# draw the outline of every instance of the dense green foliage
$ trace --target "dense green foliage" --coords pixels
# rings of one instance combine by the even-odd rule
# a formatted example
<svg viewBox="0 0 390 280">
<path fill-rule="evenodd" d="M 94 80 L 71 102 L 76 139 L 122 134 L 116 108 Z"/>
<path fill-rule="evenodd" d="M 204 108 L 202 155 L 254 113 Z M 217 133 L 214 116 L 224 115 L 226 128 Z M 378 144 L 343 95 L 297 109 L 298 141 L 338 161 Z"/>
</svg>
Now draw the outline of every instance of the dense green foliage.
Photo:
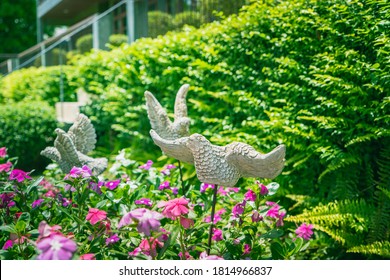
<svg viewBox="0 0 390 280">
<path fill-rule="evenodd" d="M 342 224 L 318 218 L 316 226 L 345 247 L 345 251 L 367 253 L 379 248 L 388 248 L 388 244 L 381 242 L 390 238 L 390 201 L 387 195 L 390 191 L 390 100 L 388 91 L 390 72 L 390 4 L 386 1 L 351 1 L 347 4 L 340 0 L 317 1 L 302 0 L 297 1 L 259 1 L 247 7 L 237 16 L 232 16 L 223 21 L 210 24 L 198 30 L 188 29 L 181 33 L 172 33 L 156 39 L 141 39 L 131 45 L 125 45 L 109 52 L 101 51 L 93 52 L 75 62 L 79 85 L 92 94 L 94 103 L 85 110 L 96 126 L 102 144 L 111 150 L 128 146 L 139 159 L 161 154 L 160 150 L 153 144 L 148 134 L 150 127 L 145 110 L 143 92 L 149 89 L 171 113 L 176 92 L 183 83 L 189 83 L 191 87 L 188 96 L 189 114 L 192 119 L 191 132 L 202 133 L 214 143 L 222 145 L 234 141 L 246 142 L 259 150 L 268 151 L 279 143 L 287 145 L 287 160 L 284 172 L 278 179 L 285 194 L 293 193 L 303 199 L 288 213 L 299 218 L 303 208 L 308 208 L 305 218 L 319 211 L 333 211 L 335 206 L 348 205 Z M 362 236 L 356 243 L 350 233 L 352 227 Z M 364 203 L 370 211 L 361 211 L 353 205 Z M 336 254 L 343 255 L 340 249 Z"/>
<path fill-rule="evenodd" d="M 82 54 L 88 52 L 92 49 L 93 45 L 93 35 L 91 34 L 86 34 L 88 35 L 81 36 L 76 42 L 76 48 L 80 54 Z"/>
<path fill-rule="evenodd" d="M 20 101 L 43 100 L 47 101 L 50 105 L 54 105 L 55 103 L 60 101 L 60 89 L 61 85 L 60 81 L 62 76 L 63 81 L 64 101 L 74 101 L 76 97 L 76 86 L 71 81 L 75 79 L 73 75 L 73 67 L 69 66 L 53 66 L 55 67 L 39 68 L 28 68 L 13 72 L 1 80 L 0 93 L 0 100 L 11 102 L 9 101 L 18 102 Z"/>
<path fill-rule="evenodd" d="M 28 169 L 43 170 L 49 162 L 41 157 L 40 152 L 47 146 L 52 145 L 54 138 L 54 130 L 58 125 L 55 116 L 55 110 L 44 102 L 34 102 L 28 101 L 26 102 L 13 103 L 6 105 L 0 105 L 0 145 L 6 147 L 9 153 L 19 157 L 17 168 Z"/>
</svg>

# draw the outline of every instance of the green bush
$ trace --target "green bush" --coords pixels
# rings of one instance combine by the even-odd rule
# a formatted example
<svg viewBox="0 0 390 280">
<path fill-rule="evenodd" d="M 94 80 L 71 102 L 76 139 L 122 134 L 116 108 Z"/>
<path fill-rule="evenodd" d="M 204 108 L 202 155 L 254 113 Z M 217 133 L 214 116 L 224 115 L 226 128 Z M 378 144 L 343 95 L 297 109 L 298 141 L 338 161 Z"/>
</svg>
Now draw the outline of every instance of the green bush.
<svg viewBox="0 0 390 280">
<path fill-rule="evenodd" d="M 80 37 L 76 42 L 76 47 L 79 53 L 82 54 L 83 54 L 90 51 L 92 49 L 93 45 L 93 36 L 92 34 L 88 34 Z"/>
<path fill-rule="evenodd" d="M 109 44 L 110 48 L 113 48 L 121 46 L 123 44 L 129 43 L 128 42 L 128 36 L 123 34 L 114 34 L 109 37 Z"/>
<path fill-rule="evenodd" d="M 44 100 L 54 107 L 55 102 L 59 102 L 60 98 L 61 76 L 63 80 L 64 101 L 72 101 L 76 100 L 76 88 L 74 84 L 75 78 L 73 75 L 74 69 L 72 66 L 51 66 L 53 67 L 39 68 L 27 68 L 15 71 L 0 80 L 0 100 L 20 102 L 18 101 Z"/>
<path fill-rule="evenodd" d="M 152 12 L 148 12 L 148 35 L 149 37 L 154 38 L 158 36 L 158 35 L 162 35 L 174 29 L 175 27 L 173 22 L 173 18 L 170 14 L 160 11 L 150 11 Z"/>
<path fill-rule="evenodd" d="M 192 11 L 187 11 L 175 15 L 173 22 L 175 29 L 180 29 L 185 25 L 189 25 L 198 28 L 205 22 L 203 17 L 201 13 Z"/>
<path fill-rule="evenodd" d="M 34 102 L 26 102 L 12 103 L 5 105 L 0 105 L 0 147 L 7 147 L 8 154 L 19 157 L 17 167 L 29 171 L 33 169 L 40 171 L 50 162 L 39 154 L 46 146 L 53 145 L 55 135 L 54 130 L 58 125 L 55 116 L 55 112 L 54 108 L 43 102 Z"/>
</svg>

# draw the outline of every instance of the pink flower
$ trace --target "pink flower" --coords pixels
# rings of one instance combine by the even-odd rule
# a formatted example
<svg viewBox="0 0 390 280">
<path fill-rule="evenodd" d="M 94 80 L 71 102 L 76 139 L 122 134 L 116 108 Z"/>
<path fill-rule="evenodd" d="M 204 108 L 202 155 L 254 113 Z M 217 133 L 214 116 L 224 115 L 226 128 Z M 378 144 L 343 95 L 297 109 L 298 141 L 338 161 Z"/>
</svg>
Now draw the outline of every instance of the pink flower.
<svg viewBox="0 0 390 280">
<path fill-rule="evenodd" d="M 105 185 L 108 189 L 112 190 L 116 189 L 119 184 L 121 180 L 119 178 L 118 180 L 106 182 Z"/>
<path fill-rule="evenodd" d="M 284 224 L 283 220 L 286 214 L 286 212 L 280 212 L 278 216 L 278 220 L 276 222 L 276 226 L 279 227 L 283 226 Z"/>
<path fill-rule="evenodd" d="M 270 206 L 272 207 L 267 211 L 266 216 L 268 216 L 272 218 L 277 218 L 279 217 L 279 213 L 280 207 L 277 203 L 271 201 L 267 201 L 266 203 L 269 207 Z"/>
<path fill-rule="evenodd" d="M 140 244 L 139 247 L 144 254 L 153 257 L 157 255 L 157 251 L 156 253 L 157 246 L 161 248 L 163 245 L 163 243 L 159 241 L 158 240 L 158 239 L 151 237 L 153 238 L 147 239 L 143 239 Z"/>
<path fill-rule="evenodd" d="M 91 253 L 86 253 L 88 254 L 84 254 L 79 257 L 80 260 L 96 260 L 95 254 Z"/>
<path fill-rule="evenodd" d="M 224 260 L 223 258 L 216 255 L 209 255 L 205 252 L 202 252 L 200 255 L 200 259 L 203 260 Z"/>
<path fill-rule="evenodd" d="M 131 252 L 127 253 L 130 255 L 128 256 L 134 257 L 140 254 L 142 251 L 138 246 L 137 248 L 136 248 Z"/>
<path fill-rule="evenodd" d="M 158 240 L 161 242 L 163 242 L 167 241 L 169 236 L 167 236 L 171 233 L 167 231 L 163 228 L 159 228 L 158 232 L 161 234 L 158 236 Z"/>
<path fill-rule="evenodd" d="M 41 252 L 38 257 L 39 260 L 68 260 L 72 258 L 73 254 L 77 249 L 77 245 L 74 241 L 63 236 L 59 234 L 51 235 L 43 239 L 37 243 L 37 247 Z"/>
<path fill-rule="evenodd" d="M 176 166 L 172 164 L 168 164 L 168 166 L 167 164 L 161 172 L 163 174 L 167 176 L 170 175 L 170 170 L 176 168 Z"/>
<path fill-rule="evenodd" d="M 180 223 L 183 227 L 187 229 L 193 226 L 194 225 L 194 221 L 192 219 L 186 218 L 181 216 L 180 219 Z"/>
<path fill-rule="evenodd" d="M 39 200 L 34 200 L 36 201 L 32 202 L 32 208 L 35 208 L 40 206 L 44 201 L 44 199 L 37 199 Z"/>
<path fill-rule="evenodd" d="M 158 203 L 157 207 L 162 208 L 164 208 L 162 212 L 163 215 L 173 220 L 179 216 L 187 214 L 189 211 L 188 206 L 188 202 L 186 199 L 182 198 L 176 198 L 166 202 L 162 201 Z"/>
<path fill-rule="evenodd" d="M 210 189 L 214 189 L 215 185 L 214 184 L 202 183 L 200 187 L 200 192 L 202 193 L 206 191 L 206 190 L 210 188 Z"/>
<path fill-rule="evenodd" d="M 26 179 L 33 179 L 29 176 L 27 175 L 29 174 L 19 169 L 15 169 L 13 170 L 12 170 L 10 175 L 9 180 L 18 180 L 16 181 L 21 182 L 25 180 Z"/>
<path fill-rule="evenodd" d="M 10 162 L 6 162 L 8 163 L 0 164 L 0 172 L 9 172 L 12 166 L 12 163 Z"/>
<path fill-rule="evenodd" d="M 144 165 L 139 166 L 140 169 L 149 170 L 151 167 L 153 163 L 153 161 L 149 160 L 148 159 L 147 163 L 143 164 Z"/>
<path fill-rule="evenodd" d="M 9 208 L 15 205 L 15 202 L 11 199 L 16 195 L 13 193 L 3 193 L 1 194 L 0 195 L 1 202 L 0 203 L 0 208 Z"/>
<path fill-rule="evenodd" d="M 7 240 L 3 246 L 2 249 L 5 250 L 6 250 L 12 247 L 14 243 L 13 242 L 12 240 Z"/>
<path fill-rule="evenodd" d="M 91 221 L 89 222 L 93 225 L 102 220 L 106 219 L 107 215 L 107 214 L 105 211 L 94 208 L 90 208 L 88 213 L 86 217 L 86 220 Z"/>
<path fill-rule="evenodd" d="M 65 179 L 68 179 L 69 177 L 73 178 L 77 178 L 81 177 L 84 178 L 88 178 L 92 176 L 92 172 L 88 166 L 85 165 L 81 168 L 77 167 L 73 167 L 70 171 L 65 177 Z"/>
<path fill-rule="evenodd" d="M 255 210 L 254 212 L 253 210 L 253 213 L 251 217 L 252 222 L 259 222 L 263 220 L 263 218 L 259 213 L 259 212 Z"/>
<path fill-rule="evenodd" d="M 300 237 L 304 239 L 309 240 L 313 234 L 312 228 L 313 230 L 314 226 L 315 225 L 309 224 L 304 223 L 296 229 L 295 233 Z"/>
<path fill-rule="evenodd" d="M 7 151 L 6 147 L 1 147 L 0 150 L 0 158 L 2 158 L 6 157 L 7 153 Z"/>
<path fill-rule="evenodd" d="M 138 200 L 135 200 L 134 204 L 135 203 L 137 205 L 141 205 L 152 206 L 152 203 L 150 199 L 146 198 L 142 198 Z"/>
<path fill-rule="evenodd" d="M 216 241 L 220 241 L 223 240 L 222 231 L 223 230 L 217 229 L 213 229 L 213 233 L 212 240 Z"/>
<path fill-rule="evenodd" d="M 119 241 L 120 239 L 117 234 L 115 234 L 107 238 L 106 239 L 106 244 L 107 246 L 115 243 Z"/>
<path fill-rule="evenodd" d="M 223 208 L 219 210 L 215 213 L 214 218 L 213 224 L 215 224 L 220 221 L 222 220 L 221 215 L 225 213 L 226 211 L 227 210 Z M 204 222 L 209 223 L 211 222 L 211 216 L 206 216 L 208 217 L 204 218 Z"/>
<path fill-rule="evenodd" d="M 235 217 L 237 217 L 243 213 L 245 208 L 246 203 L 245 199 L 242 203 L 239 203 L 234 206 L 232 212 Z"/>
<path fill-rule="evenodd" d="M 192 259 L 191 254 L 190 256 L 189 252 L 185 252 L 185 259 L 190 260 L 188 259 Z M 183 255 L 182 252 L 179 252 L 178 257 L 179 255 L 180 259 L 183 259 Z"/>
<path fill-rule="evenodd" d="M 170 189 L 170 185 L 169 181 L 164 181 L 163 184 L 162 182 L 158 188 L 159 190 Z"/>
<path fill-rule="evenodd" d="M 61 226 L 58 225 L 50 226 L 45 222 L 47 221 L 41 221 L 38 227 L 39 236 L 38 239 L 39 240 L 43 238 L 49 237 L 50 235 L 61 234 L 59 231 L 61 230 Z"/>
<path fill-rule="evenodd" d="M 260 188 L 260 194 L 263 196 L 267 195 L 269 192 L 268 188 L 263 184 L 257 181 L 256 183 L 257 183 Z"/>
<path fill-rule="evenodd" d="M 143 233 L 149 237 L 152 230 L 156 230 L 161 226 L 160 221 L 163 217 L 160 213 L 144 208 L 137 208 L 124 215 L 120 221 L 118 225 L 118 229 L 126 225 L 128 225 L 136 221 L 138 222 L 137 227 L 138 232 Z"/>
<path fill-rule="evenodd" d="M 244 250 L 243 255 L 250 254 L 251 250 L 251 248 L 249 244 L 244 244 Z"/>
<path fill-rule="evenodd" d="M 250 201 L 255 201 L 257 196 L 256 197 L 256 193 L 252 190 L 250 189 L 245 193 L 244 198 L 245 200 Z"/>
</svg>

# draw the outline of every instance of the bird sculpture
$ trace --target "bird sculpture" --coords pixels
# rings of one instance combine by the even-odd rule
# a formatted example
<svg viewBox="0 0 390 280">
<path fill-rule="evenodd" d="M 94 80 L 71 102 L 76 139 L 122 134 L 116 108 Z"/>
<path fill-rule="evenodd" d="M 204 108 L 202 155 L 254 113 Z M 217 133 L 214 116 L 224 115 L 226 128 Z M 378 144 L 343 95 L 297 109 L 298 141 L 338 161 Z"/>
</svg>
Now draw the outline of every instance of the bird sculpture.
<svg viewBox="0 0 390 280">
<path fill-rule="evenodd" d="M 151 125 L 152 129 L 156 131 L 159 135 L 165 139 L 170 140 L 177 139 L 185 136 L 189 136 L 189 130 L 190 120 L 187 116 L 186 96 L 189 88 L 189 84 L 185 84 L 181 86 L 176 96 L 174 108 L 174 120 L 173 122 L 170 120 L 166 111 L 161 105 L 151 92 L 145 90 L 146 106 L 148 115 Z"/>
<path fill-rule="evenodd" d="M 184 162 L 194 164 L 198 178 L 201 182 L 205 183 L 221 185 L 228 187 L 234 186 L 241 177 L 257 177 L 273 179 L 280 174 L 284 166 L 285 156 L 285 145 L 280 145 L 267 154 L 263 154 L 257 151 L 251 146 L 247 144 L 239 142 L 234 142 L 224 146 L 219 146 L 211 144 L 205 137 L 199 134 L 191 134 L 193 135 L 171 140 L 162 138 L 157 132 L 152 129 L 150 134 L 155 144 L 160 147 L 165 154 Z"/>
<path fill-rule="evenodd" d="M 86 165 L 91 169 L 92 173 L 96 176 L 102 173 L 107 167 L 107 158 L 93 158 L 86 155 L 95 148 L 96 140 L 96 132 L 88 117 L 83 114 L 79 114 L 76 120 L 67 132 L 59 128 L 55 130 L 57 136 L 54 142 L 54 147 L 46 147 L 40 154 L 54 161 L 56 161 L 63 172 L 69 173 L 73 166 L 79 167 Z"/>
</svg>

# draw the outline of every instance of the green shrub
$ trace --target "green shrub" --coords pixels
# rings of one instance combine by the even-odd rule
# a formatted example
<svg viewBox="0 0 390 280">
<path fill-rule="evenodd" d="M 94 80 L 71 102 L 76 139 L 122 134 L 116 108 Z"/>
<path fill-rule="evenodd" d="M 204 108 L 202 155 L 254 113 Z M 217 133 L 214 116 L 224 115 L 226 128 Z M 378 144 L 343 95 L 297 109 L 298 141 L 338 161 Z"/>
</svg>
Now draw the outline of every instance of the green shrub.
<svg viewBox="0 0 390 280">
<path fill-rule="evenodd" d="M 152 12 L 148 12 L 148 36 L 152 38 L 154 38 L 158 36 L 158 35 L 162 35 L 174 29 L 173 17 L 169 14 L 161 11 L 150 11 Z"/>
<path fill-rule="evenodd" d="M 93 45 L 93 36 L 92 34 L 88 34 L 80 37 L 76 42 L 76 47 L 79 53 L 82 54 L 83 54 L 90 51 L 92 49 Z"/>
<path fill-rule="evenodd" d="M 0 95 L 4 101 L 13 101 L 17 102 L 19 101 L 44 100 L 54 107 L 55 102 L 59 102 L 60 98 L 61 76 L 63 80 L 64 101 L 72 101 L 76 100 L 76 88 L 74 84 L 75 77 L 73 76 L 74 68 L 71 66 L 51 66 L 53 67 L 39 68 L 27 68 L 16 71 L 1 79 L 0 91 Z"/>
<path fill-rule="evenodd" d="M 128 42 L 128 36 L 123 34 L 114 34 L 109 37 L 109 44 L 110 48 L 113 48 L 121 46 L 123 44 L 129 43 Z"/>
<path fill-rule="evenodd" d="M 187 11 L 175 15 L 173 22 L 175 29 L 180 29 L 185 25 L 189 25 L 198 28 L 205 22 L 203 17 L 201 13 L 192 11 Z"/>
<path fill-rule="evenodd" d="M 19 157 L 17 167 L 24 170 L 29 171 L 33 169 L 38 170 L 42 170 L 50 162 L 39 154 L 46 146 L 53 145 L 54 137 L 54 130 L 58 125 L 55 116 L 55 112 L 54 108 L 43 102 L 20 102 L 18 103 L 12 103 L 5 105 L 0 105 L 0 146 L 8 148 L 8 154 Z"/>
</svg>

